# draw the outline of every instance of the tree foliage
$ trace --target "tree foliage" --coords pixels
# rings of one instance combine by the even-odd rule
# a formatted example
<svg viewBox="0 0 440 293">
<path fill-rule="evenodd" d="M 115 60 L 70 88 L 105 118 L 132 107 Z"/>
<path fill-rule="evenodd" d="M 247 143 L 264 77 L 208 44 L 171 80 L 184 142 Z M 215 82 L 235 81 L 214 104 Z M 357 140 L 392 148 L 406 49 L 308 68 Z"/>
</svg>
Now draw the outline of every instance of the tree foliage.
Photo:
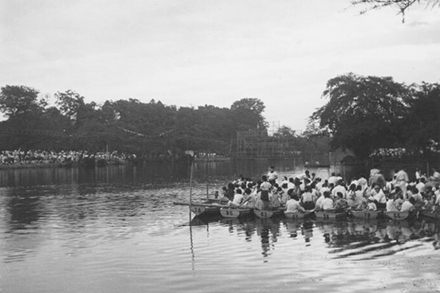
<svg viewBox="0 0 440 293">
<path fill-rule="evenodd" d="M 440 85 L 424 83 L 420 85 L 414 84 L 410 86 L 396 82 L 390 77 L 359 76 L 351 73 L 328 80 L 326 89 L 323 93 L 323 97 L 330 100 L 311 115 L 311 125 L 319 125 L 320 130 L 314 132 L 329 131 L 331 138 L 331 145 L 332 149 L 340 148 L 349 149 L 361 160 L 367 159 L 374 151 L 381 149 L 404 149 L 407 154 L 423 154 L 428 161 L 436 153 L 440 153 Z"/>
<path fill-rule="evenodd" d="M 7 85 L 7 86 L 1 88 L 0 99 L 0 111 L 4 113 L 7 117 L 14 117 L 25 114 L 34 113 L 41 113 L 47 105 L 45 98 L 38 99 L 39 92 L 32 88 L 24 86 L 11 86 Z"/>
<path fill-rule="evenodd" d="M 259 130 L 267 129 L 267 123 L 264 118 L 263 113 L 265 109 L 265 105 L 261 100 L 254 98 L 245 98 L 235 102 L 231 105 L 231 109 L 235 123 L 238 125 L 239 130 L 244 131 L 250 130 L 261 129 Z"/>
<path fill-rule="evenodd" d="M 328 129 L 332 136 L 332 148 L 350 149 L 359 157 L 364 159 L 376 148 L 398 144 L 402 142 L 402 134 L 399 128 L 403 118 L 408 115 L 411 98 L 410 91 L 405 85 L 393 81 L 392 77 L 359 76 L 352 73 L 345 75 L 339 76 L 328 81 L 326 89 L 323 93 L 323 97 L 329 99 L 328 103 L 312 114 L 311 119 L 315 121 L 319 121 L 320 127 Z"/>
<path fill-rule="evenodd" d="M 221 108 L 210 105 L 201 106 L 197 108 L 169 106 L 155 100 L 145 103 L 135 99 L 107 101 L 102 105 L 98 105 L 94 102 L 87 103 L 85 97 L 72 90 L 57 92 L 55 106 L 47 107 L 47 103 L 40 96 L 38 91 L 25 86 L 7 86 L 2 89 L 0 99 L 0 111 L 7 115 L 8 119 L 0 123 L 0 135 L 8 138 L 0 142 L 0 149 L 26 149 L 37 148 L 58 150 L 63 149 L 87 150 L 91 152 L 106 150 L 114 150 L 135 153 L 140 157 L 147 158 L 178 156 L 188 149 L 204 152 L 227 154 L 231 149 L 232 139 L 236 138 L 236 131 L 261 129 L 265 127 L 265 121 L 262 114 L 265 108 L 264 103 L 260 100 L 247 98 L 234 102 L 230 108 Z"/>
</svg>

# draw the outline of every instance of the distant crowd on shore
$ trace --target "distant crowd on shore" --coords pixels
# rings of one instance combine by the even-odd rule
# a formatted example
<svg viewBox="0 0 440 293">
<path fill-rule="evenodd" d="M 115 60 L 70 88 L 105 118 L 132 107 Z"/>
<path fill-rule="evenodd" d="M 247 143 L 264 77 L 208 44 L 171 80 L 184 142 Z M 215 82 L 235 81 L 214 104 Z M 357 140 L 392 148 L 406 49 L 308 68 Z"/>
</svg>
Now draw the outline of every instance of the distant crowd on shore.
<svg viewBox="0 0 440 293">
<path fill-rule="evenodd" d="M 20 150 L 6 151 L 0 151 L 0 165 L 6 166 L 37 165 L 44 165 L 57 164 L 61 165 L 66 164 L 77 164 L 84 160 L 102 161 L 109 164 L 114 164 L 127 162 L 131 158 L 137 157 L 133 154 L 127 155 L 129 154 L 121 153 L 116 151 L 110 152 L 100 152 L 92 153 L 85 151 L 77 151 L 71 150 L 65 151 L 61 151 L 31 150 L 25 151 L 18 149 Z"/>
</svg>

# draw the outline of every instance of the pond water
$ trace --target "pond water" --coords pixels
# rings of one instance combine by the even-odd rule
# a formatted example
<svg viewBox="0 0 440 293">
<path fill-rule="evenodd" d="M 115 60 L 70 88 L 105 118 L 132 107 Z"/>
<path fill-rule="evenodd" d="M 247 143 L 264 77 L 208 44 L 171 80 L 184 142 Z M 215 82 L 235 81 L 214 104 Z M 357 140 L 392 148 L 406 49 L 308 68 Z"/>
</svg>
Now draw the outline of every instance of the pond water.
<svg viewBox="0 0 440 293">
<path fill-rule="evenodd" d="M 286 218 L 230 220 L 220 218 L 198 219 L 189 214 L 188 207 L 175 205 L 174 201 L 188 201 L 190 190 L 194 200 L 202 200 L 239 174 L 259 176 L 267 171 L 267 162 L 246 164 L 224 163 L 196 164 L 192 184 L 189 184 L 189 167 L 157 165 L 139 166 L 118 166 L 92 170 L 72 169 L 28 169 L 0 171 L 0 292 L 279 292 L 370 292 L 377 289 L 386 292 L 440 292 L 440 253 L 437 242 L 440 236 L 439 223 L 423 219 L 410 222 L 344 220 L 340 221 L 297 221 Z M 279 165 L 280 174 L 288 176 L 303 171 Z M 326 175 L 327 170 L 314 170 L 321 176 Z"/>
</svg>

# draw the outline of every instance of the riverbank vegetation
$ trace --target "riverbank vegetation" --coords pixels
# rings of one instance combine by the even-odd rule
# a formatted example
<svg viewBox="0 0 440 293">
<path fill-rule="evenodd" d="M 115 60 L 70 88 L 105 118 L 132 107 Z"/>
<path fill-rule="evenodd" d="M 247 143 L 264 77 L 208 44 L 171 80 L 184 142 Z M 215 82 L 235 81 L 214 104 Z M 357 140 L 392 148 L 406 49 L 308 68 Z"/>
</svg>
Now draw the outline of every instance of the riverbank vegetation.
<svg viewBox="0 0 440 293">
<path fill-rule="evenodd" d="M 339 149 L 352 151 L 358 161 L 364 161 L 371 157 L 399 155 L 416 155 L 432 161 L 440 153 L 440 85 L 424 83 L 408 85 L 396 82 L 390 77 L 361 76 L 351 73 L 330 79 L 322 95 L 328 102 L 311 114 L 309 126 L 304 133 L 298 134 L 286 125 L 271 132 L 264 116 L 265 103 L 257 98 L 244 98 L 235 102 L 228 108 L 206 105 L 195 107 L 182 107 L 167 105 L 155 100 L 145 103 L 135 99 L 107 101 L 100 105 L 92 101 L 88 103 L 82 95 L 71 90 L 55 93 L 55 105 L 49 105 L 49 96 L 40 94 L 38 90 L 27 86 L 7 85 L 1 88 L 0 99 L 0 110 L 6 119 L 0 123 L 0 150 L 18 150 L 25 152 L 36 150 L 51 151 L 86 151 L 91 154 L 105 152 L 134 155 L 138 159 L 176 159 L 184 157 L 185 151 L 190 149 L 200 153 L 230 157 L 235 155 L 241 144 L 249 143 L 250 136 L 242 135 L 240 139 L 239 133 L 254 133 L 253 139 L 258 138 L 258 147 L 264 146 L 268 149 L 274 149 L 273 145 L 284 146 L 277 151 L 279 156 L 298 156 L 313 163 L 317 157 L 327 157 L 328 152 Z"/>
</svg>

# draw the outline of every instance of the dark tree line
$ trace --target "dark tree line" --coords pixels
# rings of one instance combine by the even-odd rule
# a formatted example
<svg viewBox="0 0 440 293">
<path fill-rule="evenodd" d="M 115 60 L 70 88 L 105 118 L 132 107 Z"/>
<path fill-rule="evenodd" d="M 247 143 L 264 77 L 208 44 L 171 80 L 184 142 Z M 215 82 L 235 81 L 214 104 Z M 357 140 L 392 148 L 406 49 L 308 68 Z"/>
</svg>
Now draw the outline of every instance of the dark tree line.
<svg viewBox="0 0 440 293">
<path fill-rule="evenodd" d="M 395 82 L 391 77 L 360 76 L 351 73 L 346 75 L 338 76 L 328 81 L 326 89 L 323 93 L 323 97 L 329 100 L 326 104 L 311 115 L 311 124 L 318 124 L 321 132 L 328 132 L 331 137 L 331 149 L 348 149 L 354 152 L 358 159 L 365 160 L 377 149 L 393 149 L 397 148 L 404 149 L 406 154 L 421 156 L 428 161 L 437 159 L 440 152 L 440 85 L 427 83 L 407 85 Z"/>
<path fill-rule="evenodd" d="M 87 103 L 84 97 L 73 91 L 57 92 L 55 106 L 48 106 L 47 98 L 40 95 L 38 90 L 25 86 L 15 86 L 7 85 L 1 88 L 0 99 L 0 110 L 7 119 L 0 123 L 0 150 L 31 149 L 56 150 L 86 150 L 93 152 L 108 150 L 133 153 L 145 158 L 152 158 L 160 156 L 179 156 L 189 149 L 228 155 L 237 131 L 267 129 L 267 124 L 263 115 L 265 107 L 263 102 L 254 98 L 245 98 L 233 103 L 230 108 L 221 108 L 210 105 L 201 106 L 197 108 L 169 106 L 152 100 L 147 104 L 135 99 L 107 101 L 101 106 L 93 102 Z"/>
</svg>

